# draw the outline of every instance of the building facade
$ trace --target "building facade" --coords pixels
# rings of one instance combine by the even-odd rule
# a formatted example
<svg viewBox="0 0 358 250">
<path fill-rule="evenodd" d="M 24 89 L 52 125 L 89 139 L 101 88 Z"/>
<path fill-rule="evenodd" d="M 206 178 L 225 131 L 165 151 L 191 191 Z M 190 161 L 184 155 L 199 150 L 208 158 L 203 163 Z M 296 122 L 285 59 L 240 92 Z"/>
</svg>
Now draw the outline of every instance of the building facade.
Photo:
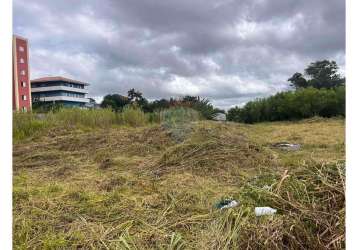
<svg viewBox="0 0 358 250">
<path fill-rule="evenodd" d="M 29 62 L 29 52 L 28 43 L 27 39 L 14 35 L 13 38 L 13 110 L 20 111 L 26 111 L 31 110 L 32 105 L 31 104 L 31 87 L 29 79 L 30 79 Z"/>
<path fill-rule="evenodd" d="M 45 77 L 37 79 L 31 80 L 31 87 L 32 103 L 52 103 L 61 104 L 65 107 L 81 107 L 85 108 L 89 101 L 86 95 L 88 93 L 87 89 L 88 83 L 62 77 L 56 76 L 58 77 Z"/>
</svg>

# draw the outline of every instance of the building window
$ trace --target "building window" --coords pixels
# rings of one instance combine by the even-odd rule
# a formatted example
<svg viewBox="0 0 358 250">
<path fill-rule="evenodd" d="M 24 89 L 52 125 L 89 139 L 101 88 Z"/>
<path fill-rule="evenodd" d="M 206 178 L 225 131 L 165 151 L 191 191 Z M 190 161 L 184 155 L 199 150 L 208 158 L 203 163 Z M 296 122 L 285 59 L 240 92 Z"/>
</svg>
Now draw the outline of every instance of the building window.
<svg viewBox="0 0 358 250">
<path fill-rule="evenodd" d="M 21 70 L 20 73 L 22 75 L 26 75 L 26 74 L 25 70 Z"/>
<path fill-rule="evenodd" d="M 24 52 L 25 50 L 23 46 L 19 46 L 19 50 L 20 52 Z"/>
<path fill-rule="evenodd" d="M 22 81 L 21 84 L 22 87 L 26 87 L 26 82 Z"/>
<path fill-rule="evenodd" d="M 24 59 L 22 58 L 20 58 L 20 63 L 25 63 Z"/>
<path fill-rule="evenodd" d="M 27 100 L 27 96 L 26 95 L 22 95 L 22 100 L 26 101 Z"/>
</svg>

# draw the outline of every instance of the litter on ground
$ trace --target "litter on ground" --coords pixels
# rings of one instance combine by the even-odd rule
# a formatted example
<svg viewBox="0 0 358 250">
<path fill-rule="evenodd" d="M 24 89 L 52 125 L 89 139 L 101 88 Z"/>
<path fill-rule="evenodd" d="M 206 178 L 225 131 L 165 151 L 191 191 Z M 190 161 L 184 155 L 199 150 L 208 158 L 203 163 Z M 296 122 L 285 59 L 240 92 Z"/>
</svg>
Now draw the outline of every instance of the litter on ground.
<svg viewBox="0 0 358 250">
<path fill-rule="evenodd" d="M 233 199 L 225 199 L 216 204 L 216 208 L 220 209 L 223 210 L 221 209 L 231 208 L 235 207 L 239 205 L 239 202 Z"/>
<path fill-rule="evenodd" d="M 301 145 L 299 144 L 295 144 L 284 142 L 279 142 L 281 143 L 276 143 L 272 145 L 273 147 L 288 151 L 296 151 L 300 149 L 301 147 Z"/>
<path fill-rule="evenodd" d="M 268 215 L 272 215 L 276 213 L 277 211 L 277 209 L 274 209 L 270 207 L 255 207 L 255 215 L 257 216 Z"/>
</svg>

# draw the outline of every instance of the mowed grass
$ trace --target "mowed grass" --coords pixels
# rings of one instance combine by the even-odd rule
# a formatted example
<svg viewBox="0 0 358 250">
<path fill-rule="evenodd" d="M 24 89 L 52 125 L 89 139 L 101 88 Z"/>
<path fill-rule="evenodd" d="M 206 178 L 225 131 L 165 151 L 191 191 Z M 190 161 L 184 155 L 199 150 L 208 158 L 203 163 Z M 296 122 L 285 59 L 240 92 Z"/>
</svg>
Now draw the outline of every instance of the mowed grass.
<svg viewBox="0 0 358 250">
<path fill-rule="evenodd" d="M 282 122 L 251 125 L 202 121 L 188 122 L 182 129 L 181 125 L 169 127 L 165 124 L 148 124 L 138 127 L 121 126 L 93 129 L 49 130 L 25 140 L 16 142 L 13 151 L 14 170 L 13 191 L 13 237 L 14 249 L 240 249 L 344 249 L 344 162 L 345 154 L 344 119 L 312 119 L 298 122 Z M 303 144 L 300 151 L 288 152 L 272 148 L 270 144 L 284 141 Z M 222 211 L 215 209 L 214 205 L 221 199 L 231 197 L 241 202 L 238 207 Z M 255 206 L 271 206 L 278 209 L 278 215 L 255 218 L 253 210 Z"/>
</svg>

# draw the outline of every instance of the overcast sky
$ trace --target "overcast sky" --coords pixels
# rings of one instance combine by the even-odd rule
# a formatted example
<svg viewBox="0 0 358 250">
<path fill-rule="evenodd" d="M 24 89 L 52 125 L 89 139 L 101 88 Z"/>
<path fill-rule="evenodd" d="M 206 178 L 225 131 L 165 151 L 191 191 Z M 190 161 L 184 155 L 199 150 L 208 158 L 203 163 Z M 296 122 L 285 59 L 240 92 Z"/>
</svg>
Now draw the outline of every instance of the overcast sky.
<svg viewBox="0 0 358 250">
<path fill-rule="evenodd" d="M 335 60 L 344 74 L 345 64 L 345 0 L 339 0 L 155 0 L 63 0 L 59 1 L 47 0 L 13 0 L 13 25 L 14 33 L 28 38 L 30 45 L 30 57 L 31 79 L 46 76 L 64 76 L 91 83 L 88 95 L 99 98 L 109 93 L 125 94 L 131 88 L 139 89 L 147 99 L 165 98 L 186 95 L 197 95 L 208 98 L 217 106 L 226 109 L 232 106 L 241 105 L 249 100 L 269 95 L 288 88 L 287 80 L 294 72 L 301 72 L 310 62 L 323 59 Z"/>
</svg>

